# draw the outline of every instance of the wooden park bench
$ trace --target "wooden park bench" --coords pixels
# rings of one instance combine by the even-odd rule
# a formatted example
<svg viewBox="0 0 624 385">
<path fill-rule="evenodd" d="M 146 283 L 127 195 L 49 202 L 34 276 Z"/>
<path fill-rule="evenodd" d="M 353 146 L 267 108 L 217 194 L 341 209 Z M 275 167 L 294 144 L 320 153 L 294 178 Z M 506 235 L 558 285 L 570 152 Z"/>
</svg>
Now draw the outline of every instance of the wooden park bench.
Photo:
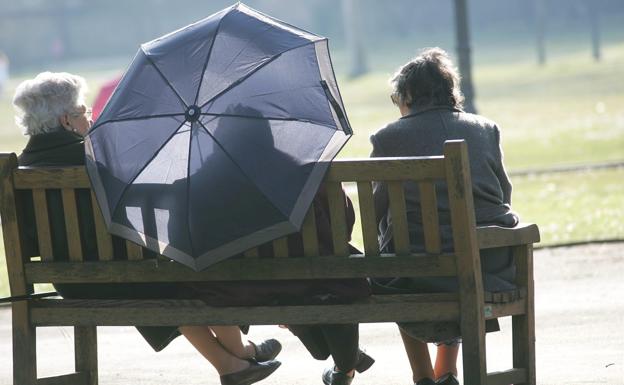
<svg viewBox="0 0 624 385">
<path fill-rule="evenodd" d="M 273 242 L 274 258 L 258 258 L 255 250 L 246 251 L 245 258 L 225 260 L 199 273 L 177 263 L 164 261 L 164 257 L 146 259 L 140 246 L 127 242 L 128 260 L 113 260 L 111 242 L 97 205 L 93 205 L 96 221 L 99 261 L 83 261 L 75 197 L 77 189 L 91 188 L 84 167 L 40 168 L 18 168 L 15 154 L 0 154 L 1 220 L 12 297 L 33 293 L 33 283 L 68 283 L 169 282 L 227 280 L 265 280 L 413 276 L 457 276 L 461 285 L 458 293 L 378 295 L 351 304 L 241 307 L 211 307 L 198 300 L 77 300 L 54 298 L 32 298 L 12 303 L 14 385 L 98 384 L 96 326 L 163 325 L 251 325 L 412 321 L 421 324 L 423 334 L 458 325 L 462 335 L 464 385 L 535 384 L 534 303 L 532 243 L 540 241 L 537 225 L 521 225 L 512 229 L 490 226 L 476 228 L 466 144 L 462 141 L 450 141 L 445 144 L 443 156 L 427 157 L 339 160 L 333 162 L 324 181 L 329 195 L 334 251 L 333 256 L 319 256 L 314 211 L 310 210 L 303 226 L 304 255 L 290 255 L 284 238 Z M 54 377 L 36 379 L 36 327 L 75 326 L 75 373 Z M 484 292 L 481 278 L 479 249 L 511 245 L 518 266 L 517 291 L 505 294 Z M 488 374 L 486 366 L 485 320 L 512 315 L 513 337 L 513 369 Z M 394 224 L 394 244 L 397 255 L 379 254 L 371 181 L 387 181 Z M 418 183 L 421 194 L 426 253 L 410 254 L 403 184 L 408 181 Z M 56 261 L 52 251 L 46 196 L 46 189 L 61 189 L 69 249 L 69 261 Z M 25 259 L 21 245 L 24 232 L 14 204 L 17 190 L 32 190 L 41 257 Z M 356 182 L 364 255 L 348 255 L 345 214 L 339 186 L 345 182 Z M 435 184 L 445 180 L 448 186 L 454 245 L 454 253 L 441 252 Z"/>
</svg>

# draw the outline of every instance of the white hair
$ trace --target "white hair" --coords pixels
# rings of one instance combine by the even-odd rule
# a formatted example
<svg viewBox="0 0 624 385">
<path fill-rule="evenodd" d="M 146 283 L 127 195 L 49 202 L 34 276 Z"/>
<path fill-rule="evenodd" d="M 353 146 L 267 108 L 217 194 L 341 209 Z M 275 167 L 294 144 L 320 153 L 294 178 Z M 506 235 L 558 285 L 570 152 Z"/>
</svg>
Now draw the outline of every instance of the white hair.
<svg viewBox="0 0 624 385">
<path fill-rule="evenodd" d="M 65 114 L 75 113 L 80 106 L 84 104 L 84 95 L 87 90 L 86 80 L 79 76 L 64 72 L 58 73 L 44 72 L 39 74 L 33 79 L 22 82 L 17 88 L 13 100 L 13 105 L 17 108 L 16 122 L 23 130 L 24 135 L 36 135 L 53 131 L 61 125 L 59 118 Z"/>
</svg>

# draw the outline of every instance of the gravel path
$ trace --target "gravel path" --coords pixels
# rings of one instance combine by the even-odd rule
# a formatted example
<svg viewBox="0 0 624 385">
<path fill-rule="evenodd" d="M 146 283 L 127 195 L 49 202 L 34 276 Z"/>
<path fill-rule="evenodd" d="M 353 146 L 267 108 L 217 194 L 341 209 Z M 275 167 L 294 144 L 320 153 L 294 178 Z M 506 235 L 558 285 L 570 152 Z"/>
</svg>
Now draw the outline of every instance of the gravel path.
<svg viewBox="0 0 624 385">
<path fill-rule="evenodd" d="M 608 244 L 537 250 L 535 257 L 538 384 L 601 384 L 624 385 L 624 243 Z M 101 385 L 206 385 L 219 384 L 216 372 L 193 351 L 185 340 L 179 338 L 161 353 L 155 354 L 132 328 L 108 327 L 98 329 Z M 378 362 L 367 372 L 357 376 L 353 385 L 411 384 L 411 377 L 396 328 L 391 324 L 370 324 L 361 326 L 361 343 Z M 250 337 L 257 341 L 271 337 L 279 338 L 285 346 L 280 358 L 284 365 L 262 385 L 288 385 L 321 384 L 320 375 L 327 362 L 315 361 L 309 357 L 297 340 L 286 331 L 273 327 L 253 327 Z M 72 370 L 73 352 L 72 328 L 39 328 L 38 357 L 39 376 L 49 376 L 68 373 Z M 511 353 L 507 347 L 511 339 L 509 318 L 501 321 L 503 331 L 488 336 L 488 365 L 491 371 L 511 367 Z M 11 385 L 11 370 L 10 309 L 2 307 L 0 314 L 0 385 Z"/>
</svg>

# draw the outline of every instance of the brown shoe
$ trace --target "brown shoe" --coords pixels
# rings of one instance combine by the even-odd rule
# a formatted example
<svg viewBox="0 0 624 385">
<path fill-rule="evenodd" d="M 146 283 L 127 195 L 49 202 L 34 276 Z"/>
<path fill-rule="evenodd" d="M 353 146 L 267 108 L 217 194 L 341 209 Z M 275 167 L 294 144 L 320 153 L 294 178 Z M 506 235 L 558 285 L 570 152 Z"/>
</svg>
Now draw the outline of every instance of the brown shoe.
<svg viewBox="0 0 624 385">
<path fill-rule="evenodd" d="M 220 376 L 221 385 L 249 385 L 264 379 L 274 372 L 282 363 L 278 361 L 272 360 L 273 361 L 261 362 L 250 361 L 250 366 L 244 370 Z"/>
</svg>

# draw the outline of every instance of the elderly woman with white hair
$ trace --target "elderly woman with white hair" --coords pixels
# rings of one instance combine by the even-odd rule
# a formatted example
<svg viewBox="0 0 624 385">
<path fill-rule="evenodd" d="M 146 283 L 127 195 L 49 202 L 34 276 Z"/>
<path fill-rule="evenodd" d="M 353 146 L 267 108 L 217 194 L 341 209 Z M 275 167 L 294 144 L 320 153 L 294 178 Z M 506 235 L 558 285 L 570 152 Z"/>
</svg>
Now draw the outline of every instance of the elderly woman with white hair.
<svg viewBox="0 0 624 385">
<path fill-rule="evenodd" d="M 83 137 L 92 126 L 91 111 L 85 103 L 86 83 L 82 77 L 73 74 L 44 72 L 18 85 L 13 102 L 18 112 L 16 122 L 30 139 L 18 160 L 19 166 L 60 166 L 83 165 L 85 156 Z M 232 326 L 182 326 L 177 327 L 136 327 L 155 351 L 160 351 L 181 333 L 216 369 L 223 385 L 250 384 L 264 379 L 280 366 L 280 362 L 273 359 L 282 350 L 278 340 L 271 339 L 257 345 L 249 341 L 242 342 L 240 328 Z M 187 286 L 172 284 L 62 284 L 54 286 L 64 298 L 163 298 L 193 295 Z M 53 255 L 56 260 L 68 260 L 67 234 L 65 230 L 62 198 L 59 190 L 46 190 L 46 196 L 50 219 Z M 97 259 L 96 236 L 89 189 L 77 191 L 76 201 L 79 218 L 82 251 L 86 260 Z M 32 193 L 22 191 L 17 197 L 17 209 L 21 210 L 25 229 L 30 232 L 24 246 L 25 255 L 32 256 L 39 255 Z M 127 259 L 124 242 L 113 236 L 114 259 Z"/>
</svg>

